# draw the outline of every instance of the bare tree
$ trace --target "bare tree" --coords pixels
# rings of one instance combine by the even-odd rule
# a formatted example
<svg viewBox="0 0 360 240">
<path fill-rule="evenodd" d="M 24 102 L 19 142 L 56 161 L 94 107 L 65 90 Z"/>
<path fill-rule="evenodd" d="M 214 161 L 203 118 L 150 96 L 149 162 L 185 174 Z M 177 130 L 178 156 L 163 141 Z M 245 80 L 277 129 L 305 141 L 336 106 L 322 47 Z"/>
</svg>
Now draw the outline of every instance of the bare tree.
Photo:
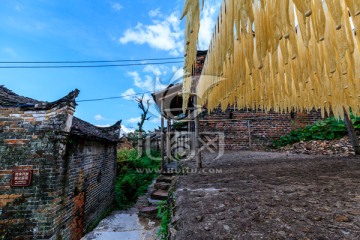
<svg viewBox="0 0 360 240">
<path fill-rule="evenodd" d="M 138 108 L 142 111 L 141 115 L 140 122 L 138 122 L 138 129 L 139 133 L 138 144 L 138 150 L 140 155 L 142 155 L 144 151 L 143 146 L 143 126 L 145 122 L 151 118 L 150 116 L 148 117 L 149 110 L 150 104 L 150 99 L 144 99 L 144 95 L 143 95 L 140 97 L 135 98 L 135 100 L 138 104 Z"/>
</svg>

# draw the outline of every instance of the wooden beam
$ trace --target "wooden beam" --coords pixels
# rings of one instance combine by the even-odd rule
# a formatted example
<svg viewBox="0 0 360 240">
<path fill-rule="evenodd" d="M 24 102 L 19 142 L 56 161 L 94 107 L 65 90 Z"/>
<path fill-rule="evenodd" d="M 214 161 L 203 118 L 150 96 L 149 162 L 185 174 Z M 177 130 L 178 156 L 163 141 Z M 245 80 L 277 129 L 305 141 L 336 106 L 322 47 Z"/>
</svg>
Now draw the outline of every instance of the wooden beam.
<svg viewBox="0 0 360 240">
<path fill-rule="evenodd" d="M 161 114 L 161 144 L 160 148 L 161 154 L 161 165 L 162 171 L 166 171 L 167 170 L 165 161 L 164 152 L 164 118 Z M 161 113 L 163 109 L 163 101 L 161 101 Z"/>
<path fill-rule="evenodd" d="M 167 163 L 170 163 L 172 159 L 171 152 L 171 121 L 168 117 L 167 122 L 167 126 L 166 143 L 166 151 L 167 159 Z"/>
<path fill-rule="evenodd" d="M 198 109 L 196 108 L 197 104 L 197 97 L 195 94 L 194 99 L 194 103 L 195 107 L 194 111 L 195 129 L 195 156 L 198 168 L 202 168 L 202 162 L 200 150 L 199 133 L 199 122 Z"/>
<path fill-rule="evenodd" d="M 248 129 L 249 141 L 249 148 L 253 147 L 252 146 L 251 131 L 250 119 L 249 121 L 248 119 L 247 125 Z"/>
</svg>

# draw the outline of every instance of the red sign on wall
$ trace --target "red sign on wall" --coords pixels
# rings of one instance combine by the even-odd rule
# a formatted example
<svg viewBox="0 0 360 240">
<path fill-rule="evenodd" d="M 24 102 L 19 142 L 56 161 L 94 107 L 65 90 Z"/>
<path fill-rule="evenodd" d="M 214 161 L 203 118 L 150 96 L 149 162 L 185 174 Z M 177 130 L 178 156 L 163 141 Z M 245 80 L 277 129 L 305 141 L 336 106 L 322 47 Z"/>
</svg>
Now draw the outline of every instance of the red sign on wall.
<svg viewBox="0 0 360 240">
<path fill-rule="evenodd" d="M 20 187 L 29 186 L 31 185 L 32 175 L 32 170 L 14 170 L 12 173 L 11 182 L 11 186 L 14 187 Z"/>
</svg>

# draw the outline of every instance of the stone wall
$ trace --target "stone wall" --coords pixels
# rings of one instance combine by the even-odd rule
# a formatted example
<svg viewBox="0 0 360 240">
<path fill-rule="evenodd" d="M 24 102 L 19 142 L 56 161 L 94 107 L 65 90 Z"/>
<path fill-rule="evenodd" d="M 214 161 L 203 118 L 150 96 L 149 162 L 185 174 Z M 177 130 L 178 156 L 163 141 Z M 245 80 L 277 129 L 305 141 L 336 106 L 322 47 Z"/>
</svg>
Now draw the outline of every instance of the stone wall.
<svg viewBox="0 0 360 240">
<path fill-rule="evenodd" d="M 200 132 L 219 132 L 224 133 L 225 137 L 224 142 L 224 146 L 225 150 L 236 150 L 254 148 L 261 148 L 269 146 L 273 141 L 295 129 L 312 124 L 321 118 L 320 112 L 312 111 L 308 114 L 303 113 L 285 114 L 281 114 L 272 112 L 266 113 L 262 111 L 237 111 L 227 110 L 225 113 L 219 110 L 206 115 L 200 120 Z"/>
<path fill-rule="evenodd" d="M 70 133 L 74 110 L 74 103 L 64 102 L 49 109 L 40 109 L 32 110 L 24 108 L 0 108 L 0 239 L 80 239 L 86 229 L 99 219 L 101 215 L 111 207 L 113 199 L 116 169 L 116 142 L 104 141 L 97 139 L 75 136 Z M 23 187 L 11 187 L 10 183 L 13 170 L 28 169 L 34 171 L 31 186 Z"/>
</svg>

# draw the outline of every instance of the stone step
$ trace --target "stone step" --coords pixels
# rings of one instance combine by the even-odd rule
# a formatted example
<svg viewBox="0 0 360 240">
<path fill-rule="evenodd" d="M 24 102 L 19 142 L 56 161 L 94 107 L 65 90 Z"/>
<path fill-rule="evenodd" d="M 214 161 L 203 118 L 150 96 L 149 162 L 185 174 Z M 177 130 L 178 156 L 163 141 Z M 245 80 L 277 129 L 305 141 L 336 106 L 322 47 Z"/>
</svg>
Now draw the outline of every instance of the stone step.
<svg viewBox="0 0 360 240">
<path fill-rule="evenodd" d="M 169 189 L 171 185 L 170 183 L 162 182 L 157 182 L 156 184 L 155 182 L 154 188 L 157 190 L 167 190 Z"/>
<path fill-rule="evenodd" d="M 169 177 L 176 175 L 177 169 L 168 169 L 168 170 L 161 173 L 162 175 L 167 176 L 171 176 Z"/>
<path fill-rule="evenodd" d="M 156 182 L 160 182 L 171 183 L 174 178 L 172 176 L 168 176 L 160 175 L 156 180 Z"/>
<path fill-rule="evenodd" d="M 147 207 L 142 207 L 144 208 L 140 209 L 139 214 L 140 216 L 149 217 L 156 217 L 158 212 L 158 207 L 154 206 L 149 206 Z"/>
<path fill-rule="evenodd" d="M 170 168 L 177 169 L 178 165 L 178 163 L 176 162 L 172 162 L 170 163 L 169 163 L 165 166 L 168 168 Z"/>
<path fill-rule="evenodd" d="M 157 200 L 150 198 L 147 199 L 149 204 L 158 205 L 161 201 L 162 200 Z"/>
<path fill-rule="evenodd" d="M 168 195 L 169 195 L 168 191 L 162 190 L 158 190 L 154 191 L 151 195 L 151 198 L 157 200 L 166 200 L 168 199 Z"/>
</svg>

